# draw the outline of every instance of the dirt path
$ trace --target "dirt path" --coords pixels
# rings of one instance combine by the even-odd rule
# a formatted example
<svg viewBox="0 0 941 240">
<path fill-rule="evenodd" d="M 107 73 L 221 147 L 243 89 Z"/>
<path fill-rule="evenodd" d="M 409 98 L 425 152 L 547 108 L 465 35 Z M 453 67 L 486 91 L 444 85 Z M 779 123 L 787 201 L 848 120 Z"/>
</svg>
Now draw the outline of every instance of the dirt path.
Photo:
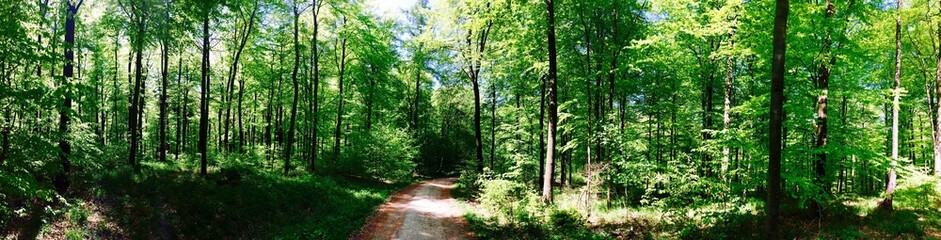
<svg viewBox="0 0 941 240">
<path fill-rule="evenodd" d="M 473 233 L 467 230 L 467 224 L 463 216 L 462 210 L 458 207 L 455 199 L 451 197 L 450 192 L 457 178 L 442 178 L 440 179 L 429 180 L 414 184 L 400 191 L 391 197 L 389 201 L 380 207 L 377 211 L 367 222 L 360 232 L 353 235 L 349 239 L 405 239 L 409 240 L 426 239 L 474 239 Z"/>
</svg>

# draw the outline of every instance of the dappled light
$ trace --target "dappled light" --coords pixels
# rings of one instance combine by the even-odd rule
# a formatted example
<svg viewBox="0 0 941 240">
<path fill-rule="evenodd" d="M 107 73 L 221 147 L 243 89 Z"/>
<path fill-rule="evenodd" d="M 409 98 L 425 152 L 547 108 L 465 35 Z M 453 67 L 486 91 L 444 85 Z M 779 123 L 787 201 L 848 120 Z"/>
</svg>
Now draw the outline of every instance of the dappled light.
<svg viewBox="0 0 941 240">
<path fill-rule="evenodd" d="M 0 0 L 0 239 L 630 239 L 941 239 L 941 0 L 327 0 Z"/>
</svg>

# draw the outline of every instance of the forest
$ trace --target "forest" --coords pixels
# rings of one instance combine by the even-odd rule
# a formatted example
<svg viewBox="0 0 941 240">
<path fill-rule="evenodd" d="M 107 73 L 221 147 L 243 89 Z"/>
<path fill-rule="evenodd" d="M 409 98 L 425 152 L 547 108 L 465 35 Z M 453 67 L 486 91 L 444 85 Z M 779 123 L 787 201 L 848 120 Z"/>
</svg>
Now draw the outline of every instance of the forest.
<svg viewBox="0 0 941 240">
<path fill-rule="evenodd" d="M 70 0 L 0 0 L 0 239 L 941 239 L 941 0 Z"/>
</svg>

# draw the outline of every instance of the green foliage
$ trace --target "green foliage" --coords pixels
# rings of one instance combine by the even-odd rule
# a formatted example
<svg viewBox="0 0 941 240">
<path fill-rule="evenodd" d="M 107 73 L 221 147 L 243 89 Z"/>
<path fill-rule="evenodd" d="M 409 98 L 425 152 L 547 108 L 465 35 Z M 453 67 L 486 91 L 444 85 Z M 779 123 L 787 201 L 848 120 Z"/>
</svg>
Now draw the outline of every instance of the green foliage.
<svg viewBox="0 0 941 240">
<path fill-rule="evenodd" d="M 480 178 L 479 182 L 481 189 L 478 198 L 478 208 L 482 211 L 471 210 L 467 213 L 466 217 L 477 236 L 483 239 L 607 239 L 604 234 L 595 233 L 588 228 L 586 219 L 579 213 L 573 210 L 561 210 L 552 205 L 543 204 L 540 200 L 538 195 L 527 186 L 512 180 Z"/>
<path fill-rule="evenodd" d="M 159 170 L 144 176 L 136 177 L 128 173 L 107 173 L 101 177 L 103 209 L 110 209 L 101 213 L 105 219 L 116 224 L 117 230 L 121 230 L 121 238 L 151 238 L 170 235 L 185 238 L 266 238 L 289 239 L 315 238 L 320 239 L 344 239 L 361 226 L 376 207 L 401 186 L 336 176 L 306 175 L 285 178 L 276 172 L 259 171 L 254 168 L 247 168 L 241 172 L 242 181 L 235 183 L 222 183 L 211 179 L 223 179 L 222 173 L 215 173 L 207 180 L 178 172 Z M 209 229 L 202 226 L 214 226 Z"/>
<path fill-rule="evenodd" d="M 401 129 L 397 129 L 384 125 L 378 125 L 376 129 L 367 133 L 363 136 L 353 138 L 357 144 L 350 147 L 349 151 L 344 154 L 345 161 L 336 168 L 346 171 L 398 182 L 406 182 L 412 179 L 416 165 L 414 161 L 417 156 L 418 148 L 415 141 L 409 133 Z"/>
<path fill-rule="evenodd" d="M 529 222 L 543 217 L 542 206 L 536 193 L 523 184 L 506 180 L 496 179 L 494 180 L 481 180 L 481 191 L 478 197 L 481 206 L 490 213 L 493 218 L 502 223 L 512 223 Z"/>
</svg>

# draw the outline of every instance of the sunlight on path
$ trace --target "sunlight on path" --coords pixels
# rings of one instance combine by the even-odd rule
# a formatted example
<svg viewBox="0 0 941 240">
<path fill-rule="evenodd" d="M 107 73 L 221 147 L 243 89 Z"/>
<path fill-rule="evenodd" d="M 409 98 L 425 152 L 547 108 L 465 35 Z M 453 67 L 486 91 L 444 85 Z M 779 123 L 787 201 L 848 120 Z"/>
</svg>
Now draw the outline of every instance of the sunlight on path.
<svg viewBox="0 0 941 240">
<path fill-rule="evenodd" d="M 380 207 L 365 225 L 360 233 L 355 234 L 350 239 L 474 239 L 473 234 L 467 230 L 466 222 L 463 218 L 463 213 L 449 193 L 457 179 L 451 178 L 430 180 L 415 184 L 408 187 L 391 197 L 389 202 Z"/>
</svg>

